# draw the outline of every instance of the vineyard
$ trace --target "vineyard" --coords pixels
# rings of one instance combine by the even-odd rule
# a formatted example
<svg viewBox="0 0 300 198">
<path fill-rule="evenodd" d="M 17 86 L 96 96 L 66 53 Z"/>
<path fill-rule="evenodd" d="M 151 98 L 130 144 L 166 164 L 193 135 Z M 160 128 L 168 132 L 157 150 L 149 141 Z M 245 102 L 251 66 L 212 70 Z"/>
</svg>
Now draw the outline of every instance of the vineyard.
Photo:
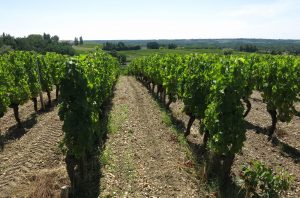
<svg viewBox="0 0 300 198">
<path fill-rule="evenodd" d="M 31 52 L 13 51 L 0 56 L 0 150 L 0 192 L 0 197 L 21 196 L 20 191 L 16 192 L 12 190 L 20 184 L 24 186 L 33 184 L 25 181 L 34 173 L 33 169 L 43 170 L 47 168 L 56 171 L 56 177 L 48 182 L 58 184 L 50 189 L 60 192 L 61 185 L 69 185 L 69 195 L 76 197 L 143 197 L 156 196 L 179 197 L 253 197 L 300 197 L 300 145 L 299 120 L 300 60 L 298 56 L 250 54 L 236 55 L 200 54 L 180 55 L 176 54 L 152 55 L 133 60 L 125 69 L 130 76 L 120 75 L 119 62 L 107 53 L 97 49 L 86 55 L 70 57 L 48 52 L 44 55 Z M 30 192 L 28 196 L 45 196 Z M 29 123 L 32 116 L 36 123 Z M 48 192 L 50 198 L 54 192 Z"/>
<path fill-rule="evenodd" d="M 245 118 L 251 110 L 251 106 L 250 97 L 254 91 L 261 92 L 262 100 L 266 105 L 266 109 L 271 118 L 271 125 L 262 131 L 268 135 L 268 141 L 279 142 L 278 138 L 274 137 L 276 127 L 278 120 L 282 122 L 290 122 L 292 118 L 297 112 L 294 105 L 298 100 L 300 72 L 299 59 L 295 57 L 291 56 L 250 55 L 242 56 L 225 56 L 203 54 L 199 55 L 182 56 L 172 55 L 162 56 L 156 55 L 136 60 L 130 65 L 130 72 L 136 76 L 167 108 L 178 99 L 184 103 L 183 111 L 190 117 L 187 125 L 185 136 L 189 136 L 192 125 L 196 118 L 200 121 L 199 130 L 200 134 L 203 134 L 202 148 L 205 161 L 205 178 L 217 177 L 221 188 L 226 189 L 230 180 L 230 175 L 232 166 L 237 153 L 242 150 L 246 137 L 246 125 Z M 281 181 L 274 181 L 274 183 L 284 182 L 275 187 L 270 184 L 267 188 L 279 188 L 277 189 L 262 189 L 269 197 L 278 196 L 277 192 L 271 192 L 272 190 L 280 192 L 281 190 L 286 189 L 291 177 L 286 174 L 280 175 Z M 259 179 L 246 176 L 242 172 L 242 176 L 246 177 L 246 185 L 250 185 L 250 189 L 246 189 L 248 194 L 257 186 L 251 186 L 255 182 L 259 182 Z M 299 150 L 288 147 L 291 149 L 299 156 Z M 263 176 L 257 175 L 258 178 Z"/>
</svg>

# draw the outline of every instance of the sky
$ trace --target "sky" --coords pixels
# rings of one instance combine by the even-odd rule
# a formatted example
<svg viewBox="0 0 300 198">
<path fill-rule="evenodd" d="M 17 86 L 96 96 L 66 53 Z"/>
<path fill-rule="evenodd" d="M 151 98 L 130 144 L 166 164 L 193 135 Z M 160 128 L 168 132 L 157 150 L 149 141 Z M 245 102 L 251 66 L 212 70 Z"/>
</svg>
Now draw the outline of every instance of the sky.
<svg viewBox="0 0 300 198">
<path fill-rule="evenodd" d="M 0 32 L 8 33 L 14 36 L 21 37 L 31 34 L 43 34 L 44 32 L 54 35 L 58 35 L 61 40 L 72 40 L 76 37 L 82 36 L 84 40 L 151 39 L 190 39 L 213 38 L 259 38 L 282 39 L 300 39 L 300 0 L 188 0 L 74 0 L 0 0 Z"/>
</svg>

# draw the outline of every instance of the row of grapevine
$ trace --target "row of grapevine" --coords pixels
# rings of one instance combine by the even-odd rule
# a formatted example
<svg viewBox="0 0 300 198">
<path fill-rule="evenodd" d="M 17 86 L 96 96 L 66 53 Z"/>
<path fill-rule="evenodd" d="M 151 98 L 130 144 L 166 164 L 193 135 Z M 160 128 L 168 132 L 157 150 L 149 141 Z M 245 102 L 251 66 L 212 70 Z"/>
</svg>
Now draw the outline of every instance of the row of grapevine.
<svg viewBox="0 0 300 198">
<path fill-rule="evenodd" d="M 85 56 L 74 57 L 67 61 L 66 67 L 62 73 L 61 90 L 61 102 L 59 110 L 59 116 L 64 122 L 63 124 L 64 138 L 61 146 L 66 153 L 66 161 L 67 169 L 70 179 L 73 192 L 77 194 L 83 191 L 88 195 L 88 190 L 83 190 L 83 185 L 91 180 L 91 174 L 89 174 L 96 165 L 92 164 L 100 160 L 94 158 L 99 146 L 99 143 L 103 138 L 106 132 L 100 128 L 104 118 L 103 111 L 105 106 L 113 92 L 113 88 L 118 76 L 119 70 L 119 65 L 117 60 L 111 56 L 99 50 L 97 50 Z"/>
<path fill-rule="evenodd" d="M 19 127 L 21 127 L 21 122 L 18 110 L 19 106 L 31 99 L 34 103 L 34 108 L 37 112 L 37 98 L 41 91 L 46 91 L 49 99 L 49 105 L 51 105 L 50 91 L 52 90 L 53 85 L 59 86 L 61 70 L 64 66 L 66 57 L 55 53 L 48 53 L 45 55 L 38 54 L 34 52 L 12 51 L 8 53 L 0 56 L 0 104 L 0 117 L 2 117 L 9 107 L 13 108 L 15 117 Z"/>
<path fill-rule="evenodd" d="M 240 151 L 246 138 L 245 133 L 246 131 L 244 118 L 250 110 L 251 106 L 249 98 L 254 89 L 262 92 L 263 101 L 266 102 L 268 111 L 272 118 L 272 125 L 269 130 L 270 137 L 272 137 L 276 126 L 277 120 L 286 121 L 290 121 L 292 116 L 295 111 L 294 104 L 297 100 L 297 95 L 300 91 L 300 64 L 299 59 L 293 56 L 281 56 L 259 55 L 255 54 L 247 55 L 232 55 L 228 56 L 211 54 L 194 54 L 185 56 L 175 55 L 156 55 L 137 59 L 132 62 L 129 67 L 129 71 L 145 84 L 150 89 L 154 92 L 156 86 L 157 96 L 168 106 L 178 99 L 182 100 L 184 104 L 184 111 L 190 118 L 187 128 L 186 135 L 188 135 L 192 124 L 197 117 L 201 122 L 200 132 L 204 134 L 204 146 L 207 150 L 206 155 L 207 173 L 217 173 L 220 179 L 221 185 L 225 185 L 228 180 L 233 162 L 236 153 Z M 246 102 L 247 110 L 245 111 L 242 101 Z M 165 101 L 167 97 L 170 101 Z"/>
</svg>

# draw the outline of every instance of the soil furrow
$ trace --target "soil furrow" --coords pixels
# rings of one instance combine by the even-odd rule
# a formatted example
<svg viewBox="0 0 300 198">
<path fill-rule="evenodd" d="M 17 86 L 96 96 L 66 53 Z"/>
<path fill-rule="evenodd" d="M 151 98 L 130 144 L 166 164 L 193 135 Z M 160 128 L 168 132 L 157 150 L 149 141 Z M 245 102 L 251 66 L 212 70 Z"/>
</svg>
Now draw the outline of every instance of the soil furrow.
<svg viewBox="0 0 300 198">
<path fill-rule="evenodd" d="M 53 111 L 42 114 L 37 117 L 37 124 L 32 127 L 25 135 L 20 138 L 5 145 L 4 151 L 0 155 L 1 164 L 0 165 L 0 197 L 13 196 L 19 189 L 26 188 L 30 188 L 29 184 L 31 176 L 38 176 L 40 171 L 44 169 L 48 169 L 59 166 L 62 166 L 63 162 L 63 157 L 58 148 L 58 144 L 62 137 L 62 132 L 61 128 L 62 124 L 58 117 L 58 109 L 56 106 Z"/>
</svg>

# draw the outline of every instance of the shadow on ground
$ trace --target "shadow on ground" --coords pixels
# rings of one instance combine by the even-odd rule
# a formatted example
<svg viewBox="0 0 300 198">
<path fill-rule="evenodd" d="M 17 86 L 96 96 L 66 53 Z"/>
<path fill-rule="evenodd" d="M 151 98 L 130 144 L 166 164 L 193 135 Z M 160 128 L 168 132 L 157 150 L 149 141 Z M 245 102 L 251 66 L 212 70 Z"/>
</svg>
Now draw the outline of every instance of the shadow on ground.
<svg viewBox="0 0 300 198">
<path fill-rule="evenodd" d="M 0 134 L 0 151 L 3 151 L 5 148 L 5 144 L 9 143 L 9 142 L 14 140 L 19 139 L 27 133 L 32 128 L 37 124 L 37 116 L 53 111 L 56 106 L 58 105 L 58 101 L 55 99 L 53 100 L 52 101 L 52 105 L 50 106 L 46 106 L 46 109 L 44 110 L 38 110 L 38 112 L 35 112 L 30 115 L 25 121 L 22 121 L 22 127 L 18 127 L 17 124 L 17 123 L 9 128 L 5 134 Z"/>
</svg>

